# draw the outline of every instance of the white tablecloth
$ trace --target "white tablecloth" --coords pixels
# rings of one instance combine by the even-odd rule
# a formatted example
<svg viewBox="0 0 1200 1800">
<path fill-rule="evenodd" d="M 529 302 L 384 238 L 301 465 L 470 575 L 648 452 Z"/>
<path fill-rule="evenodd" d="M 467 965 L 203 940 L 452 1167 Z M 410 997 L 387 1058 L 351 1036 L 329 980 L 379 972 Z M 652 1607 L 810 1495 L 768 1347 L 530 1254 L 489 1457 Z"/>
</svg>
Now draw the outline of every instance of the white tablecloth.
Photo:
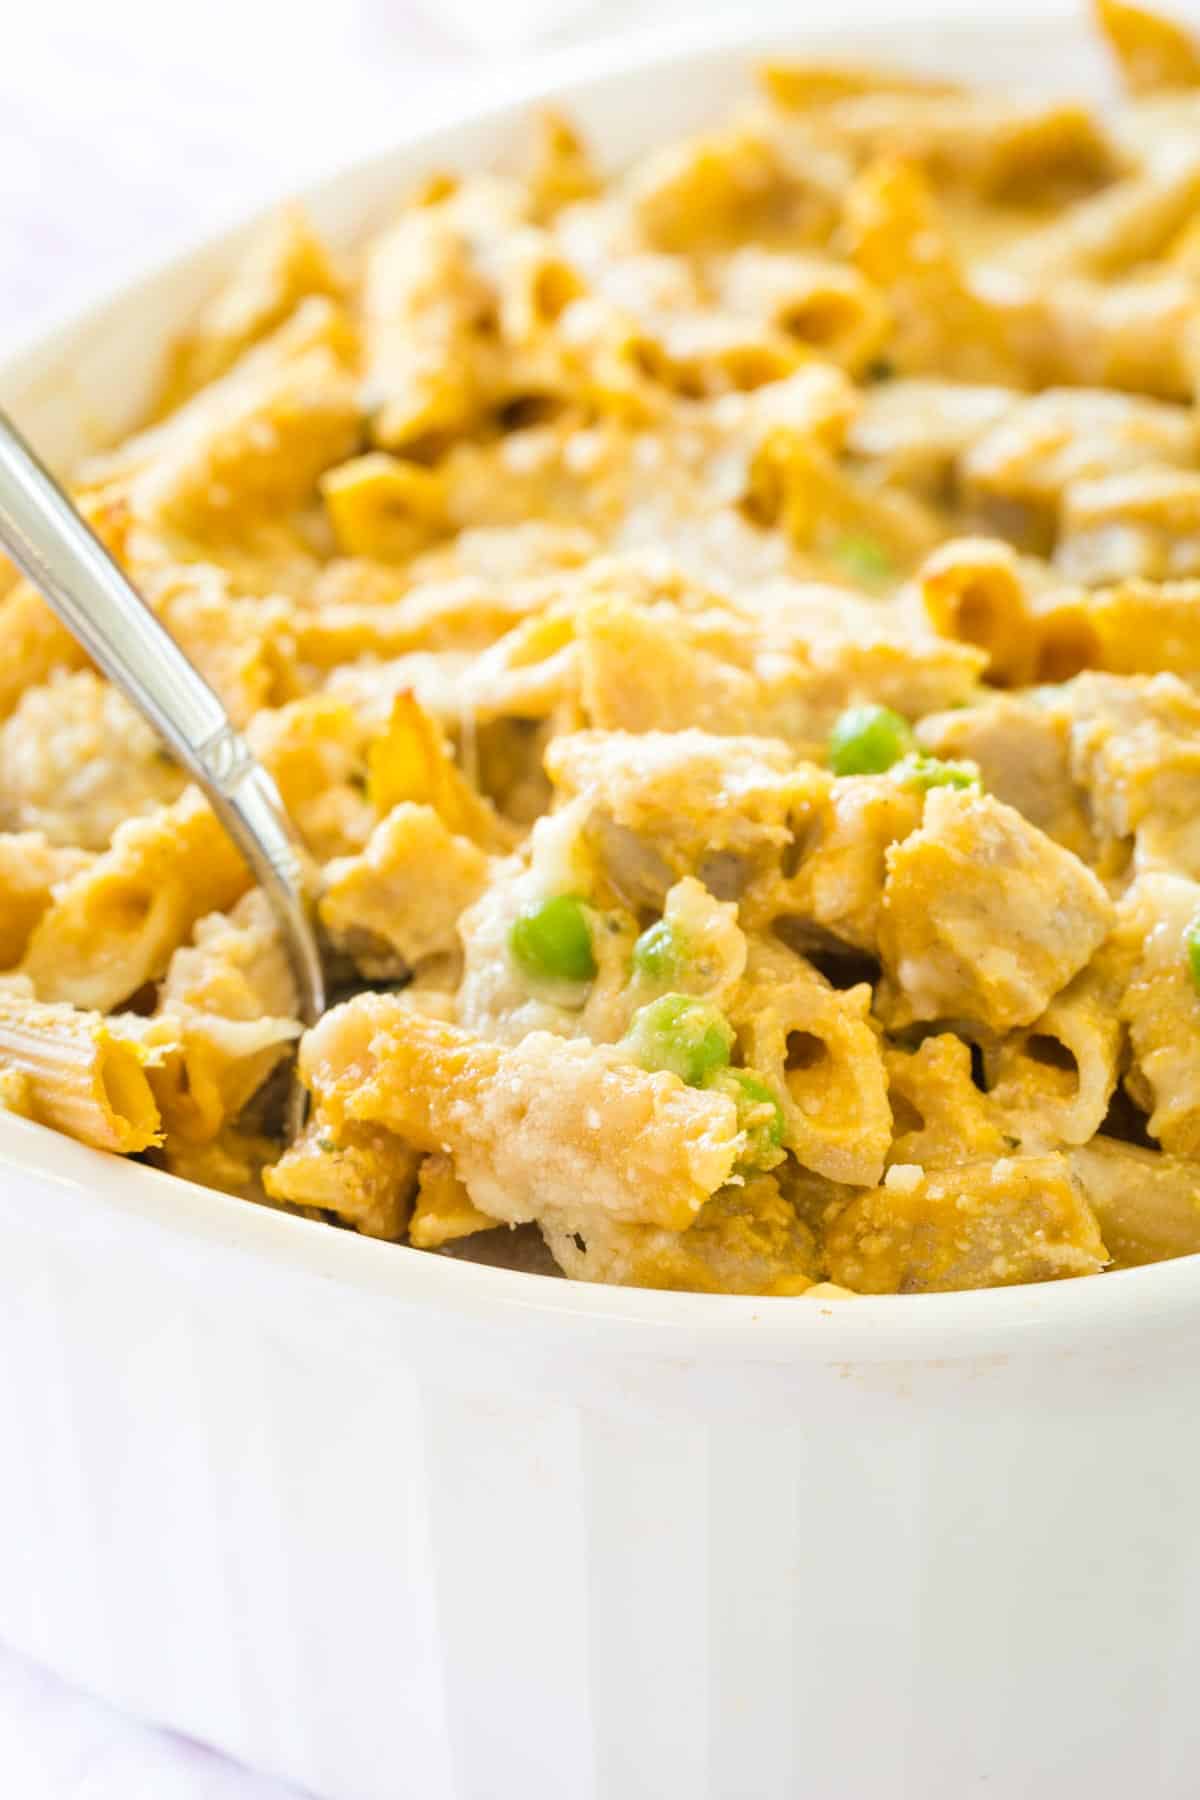
<svg viewBox="0 0 1200 1800">
<path fill-rule="evenodd" d="M 299 1791 L 246 1771 L 208 1749 L 172 1733 L 156 1730 L 124 1717 L 98 1701 L 74 1691 L 53 1676 L 0 1646 L 0 1791 L 13 1800 L 304 1800 Z"/>
</svg>

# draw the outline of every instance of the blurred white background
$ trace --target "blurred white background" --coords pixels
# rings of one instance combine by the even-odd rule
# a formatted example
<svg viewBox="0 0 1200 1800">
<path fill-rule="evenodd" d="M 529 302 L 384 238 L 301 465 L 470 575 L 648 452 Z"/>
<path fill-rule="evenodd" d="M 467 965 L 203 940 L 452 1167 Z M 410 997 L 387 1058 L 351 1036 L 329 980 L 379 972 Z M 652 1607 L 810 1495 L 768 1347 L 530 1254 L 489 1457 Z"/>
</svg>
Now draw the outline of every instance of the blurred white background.
<svg viewBox="0 0 1200 1800">
<path fill-rule="evenodd" d="M 0 60 L 0 117 L 4 119 L 5 165 L 0 178 L 0 226 L 9 251 L 0 301 L 0 330 L 28 324 L 129 268 L 295 184 L 319 166 L 386 139 L 414 111 L 436 105 L 450 82 L 471 78 L 477 60 L 412 0 L 345 0 L 323 7 L 283 6 L 272 0 L 210 0 L 186 9 L 170 0 L 106 0 L 102 7 L 73 0 L 35 0 L 28 6 L 4 8 L 4 45 Z"/>
<path fill-rule="evenodd" d="M 684 22 L 691 32 L 706 20 L 819 20 L 821 26 L 905 9 L 927 16 L 970 12 L 984 0 L 840 0 L 835 17 L 815 0 L 532 0 L 335 0 L 323 6 L 284 5 L 281 0 L 210 0 L 186 9 L 175 0 L 28 0 L 6 6 L 0 58 L 0 117 L 4 122 L 4 156 L 0 180 L 0 228 L 8 253 L 0 295 L 0 334 L 7 337 L 173 247 L 305 181 L 312 172 L 389 142 L 400 127 L 498 81 L 511 60 L 563 44 Z M 1081 9 L 1087 0 L 1042 0 L 1047 11 Z"/>
</svg>

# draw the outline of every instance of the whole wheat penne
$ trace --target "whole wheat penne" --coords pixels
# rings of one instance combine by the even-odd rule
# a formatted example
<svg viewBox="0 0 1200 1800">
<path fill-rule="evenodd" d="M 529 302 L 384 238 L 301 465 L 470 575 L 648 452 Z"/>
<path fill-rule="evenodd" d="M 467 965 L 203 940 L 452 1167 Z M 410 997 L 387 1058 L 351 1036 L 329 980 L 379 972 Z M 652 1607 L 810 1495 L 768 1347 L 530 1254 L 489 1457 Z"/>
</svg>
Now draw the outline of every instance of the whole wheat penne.
<svg viewBox="0 0 1200 1800">
<path fill-rule="evenodd" d="M 251 882 L 247 867 L 205 800 L 193 789 L 172 806 L 120 827 L 109 850 L 64 884 L 33 930 L 20 966 L 41 999 L 97 1009 L 112 1008 L 164 973 L 172 952 L 184 941 L 198 917 L 228 907 Z"/>
<path fill-rule="evenodd" d="M 20 1079 L 22 1107 L 34 1118 L 98 1149 L 128 1153 L 138 1152 L 161 1141 L 161 1122 L 146 1070 L 147 1055 L 137 1043 L 116 1034 L 102 1014 L 57 1003 L 37 1002 L 24 984 L 0 980 L 0 1068 Z"/>
</svg>

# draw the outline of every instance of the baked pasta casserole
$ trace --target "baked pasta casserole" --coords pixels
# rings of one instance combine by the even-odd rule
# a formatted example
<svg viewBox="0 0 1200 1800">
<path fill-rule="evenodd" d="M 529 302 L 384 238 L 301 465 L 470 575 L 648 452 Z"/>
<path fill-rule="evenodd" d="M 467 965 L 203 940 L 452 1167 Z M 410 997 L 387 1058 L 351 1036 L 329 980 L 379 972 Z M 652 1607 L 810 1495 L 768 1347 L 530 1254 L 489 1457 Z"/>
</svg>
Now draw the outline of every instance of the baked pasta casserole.
<svg viewBox="0 0 1200 1800">
<path fill-rule="evenodd" d="M 198 791 L 27 586 L 9 576 L 0 603 L 0 1093 L 13 1112 L 215 1188 L 392 1241 L 612 1283 L 747 1294 L 914 1293 L 1070 1277 L 1200 1251 L 1200 49 L 1180 27 L 1123 0 L 1098 0 L 1125 97 L 1109 106 L 1013 97 L 873 69 L 774 63 L 739 111 L 609 177 L 568 119 L 542 116 L 498 172 L 428 177 L 356 251 L 335 255 L 297 210 L 274 221 L 179 341 L 155 417 L 75 472 L 77 504 L 270 768 L 312 856 L 335 1005 L 306 1033 L 267 903 Z M 284 1143 L 280 1100 L 295 1061 L 312 1103 L 301 1140 Z"/>
</svg>

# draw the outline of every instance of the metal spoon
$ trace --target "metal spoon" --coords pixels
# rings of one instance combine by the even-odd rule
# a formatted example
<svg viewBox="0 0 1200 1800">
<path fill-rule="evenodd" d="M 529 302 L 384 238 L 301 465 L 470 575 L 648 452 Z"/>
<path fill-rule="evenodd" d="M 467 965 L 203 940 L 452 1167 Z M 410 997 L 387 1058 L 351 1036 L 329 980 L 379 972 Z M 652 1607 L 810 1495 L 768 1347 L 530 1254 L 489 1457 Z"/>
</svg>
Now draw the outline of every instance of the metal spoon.
<svg viewBox="0 0 1200 1800">
<path fill-rule="evenodd" d="M 202 790 L 268 896 L 295 979 L 301 1019 L 311 1026 L 325 1010 L 325 985 L 319 949 L 311 921 L 311 896 L 306 854 L 274 782 L 235 729 L 218 698 L 140 597 L 5 413 L 0 410 L 0 544 L 110 680 L 150 722 Z M 293 1095 L 292 1125 L 301 1124 L 304 1110 Z"/>
</svg>

